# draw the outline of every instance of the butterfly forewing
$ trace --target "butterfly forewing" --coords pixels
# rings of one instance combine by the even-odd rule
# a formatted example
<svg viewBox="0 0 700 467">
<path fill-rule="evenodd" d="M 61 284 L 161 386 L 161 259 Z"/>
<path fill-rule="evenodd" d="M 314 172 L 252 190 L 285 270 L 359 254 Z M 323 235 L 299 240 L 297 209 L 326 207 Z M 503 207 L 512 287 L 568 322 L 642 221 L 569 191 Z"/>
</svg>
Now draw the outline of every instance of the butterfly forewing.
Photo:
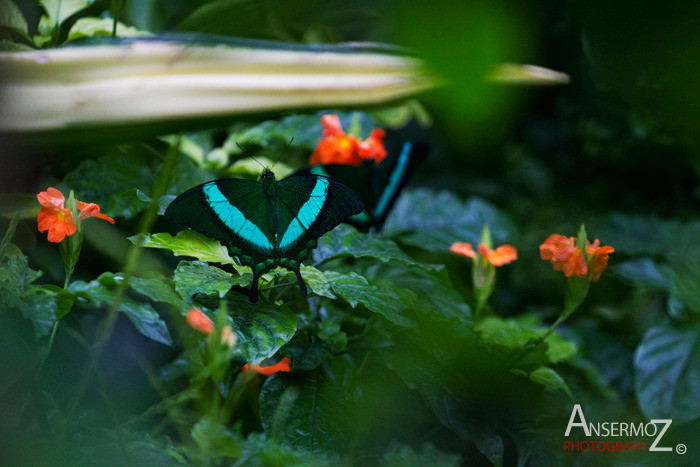
<svg viewBox="0 0 700 467">
<path fill-rule="evenodd" d="M 275 240 L 266 199 L 260 183 L 243 179 L 225 179 L 206 183 L 191 189 L 176 198 L 167 209 L 165 215 L 174 222 L 194 229 L 221 242 L 230 247 L 233 253 L 241 254 L 252 258 L 243 263 L 254 263 L 273 256 Z"/>
<path fill-rule="evenodd" d="M 356 193 L 344 185 L 326 177 L 308 175 L 302 176 L 288 177 L 278 183 L 279 215 L 279 222 L 277 234 L 277 239 L 280 255 L 290 257 L 308 248 L 309 241 L 314 241 L 327 232 L 331 230 L 348 217 L 362 212 L 364 208 L 362 201 Z"/>
</svg>

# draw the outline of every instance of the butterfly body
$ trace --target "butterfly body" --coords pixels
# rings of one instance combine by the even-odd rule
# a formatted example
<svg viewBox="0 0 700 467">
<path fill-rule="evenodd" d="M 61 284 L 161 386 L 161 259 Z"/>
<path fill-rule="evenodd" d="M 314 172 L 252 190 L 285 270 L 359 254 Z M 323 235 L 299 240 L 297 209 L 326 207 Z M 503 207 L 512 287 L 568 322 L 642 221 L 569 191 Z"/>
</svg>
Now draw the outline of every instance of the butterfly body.
<svg viewBox="0 0 700 467">
<path fill-rule="evenodd" d="M 253 281 L 249 297 L 252 302 L 257 301 L 259 276 L 278 266 L 294 272 L 298 280 L 302 294 L 306 296 L 306 287 L 300 275 L 300 265 L 317 245 L 318 238 L 348 217 L 360 213 L 364 208 L 360 197 L 346 186 L 323 176 L 312 175 L 289 177 L 278 182 L 271 170 L 264 170 L 259 182 L 243 179 L 226 179 L 209 182 L 190 189 L 176 198 L 166 210 L 165 216 L 173 222 L 192 228 L 223 243 L 233 255 L 237 256 L 242 264 L 252 267 Z"/>
<path fill-rule="evenodd" d="M 348 222 L 364 230 L 383 224 L 401 190 L 408 180 L 415 169 L 427 156 L 428 148 L 427 144 L 416 142 L 404 142 L 399 151 L 387 156 L 380 164 L 375 164 L 373 160 L 367 160 L 361 165 L 330 164 L 318 165 L 296 172 L 295 175 L 312 174 L 326 176 L 343 183 L 357 192 L 361 197 L 366 209 L 361 213 L 348 218 Z"/>
</svg>

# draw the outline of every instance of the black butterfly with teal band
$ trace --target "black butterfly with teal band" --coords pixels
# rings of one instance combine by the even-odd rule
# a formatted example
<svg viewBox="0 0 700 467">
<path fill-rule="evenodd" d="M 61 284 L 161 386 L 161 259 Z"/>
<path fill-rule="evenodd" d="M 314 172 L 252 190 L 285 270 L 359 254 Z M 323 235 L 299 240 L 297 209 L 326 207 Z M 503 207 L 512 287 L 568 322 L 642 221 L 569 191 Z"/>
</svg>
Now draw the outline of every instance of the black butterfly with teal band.
<svg viewBox="0 0 700 467">
<path fill-rule="evenodd" d="M 317 165 L 297 171 L 294 175 L 314 174 L 329 177 L 351 188 L 360 195 L 365 206 L 365 210 L 359 214 L 351 217 L 346 221 L 363 230 L 367 230 L 371 227 L 382 225 L 401 191 L 416 168 L 427 156 L 429 147 L 423 142 L 404 142 L 398 151 L 391 153 L 377 165 L 371 159 L 359 166 L 340 164 L 333 164 Z"/>
<path fill-rule="evenodd" d="M 334 228 L 346 218 L 361 213 L 365 208 L 359 195 L 346 186 L 327 177 L 315 175 L 293 176 L 277 181 L 272 171 L 266 169 L 258 181 L 243 179 L 225 179 L 208 182 L 190 189 L 175 198 L 165 211 L 166 218 L 175 223 L 188 227 L 222 242 L 232 255 L 237 256 L 242 264 L 250 266 L 253 272 L 253 280 L 249 295 L 250 302 L 257 302 L 259 277 L 266 272 L 277 267 L 285 268 L 295 273 L 302 295 L 306 295 L 306 287 L 300 273 L 300 264 L 317 245 L 318 238 Z"/>
</svg>

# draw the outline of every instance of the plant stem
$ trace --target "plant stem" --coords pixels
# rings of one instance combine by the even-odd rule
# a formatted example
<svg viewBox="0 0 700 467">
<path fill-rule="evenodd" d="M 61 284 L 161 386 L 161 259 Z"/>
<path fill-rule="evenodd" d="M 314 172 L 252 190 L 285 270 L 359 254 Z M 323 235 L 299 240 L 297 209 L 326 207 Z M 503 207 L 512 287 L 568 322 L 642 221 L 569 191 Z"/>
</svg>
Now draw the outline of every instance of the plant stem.
<svg viewBox="0 0 700 467">
<path fill-rule="evenodd" d="M 96 339 L 91 348 L 91 357 L 77 385 L 74 400 L 67 419 L 71 420 L 76 411 L 86 389 L 90 374 L 94 371 L 101 355 L 110 337 L 118 315 L 119 308 L 128 288 L 129 279 L 136 270 L 141 249 L 140 245 L 133 245 L 130 249 L 125 262 L 123 279 L 119 284 L 114 294 L 112 303 L 106 317 L 101 326 Z M 156 219 L 158 211 L 158 202 L 165 193 L 169 185 L 178 161 L 180 150 L 179 137 L 166 153 L 162 169 L 152 191 L 152 201 L 143 215 L 140 222 L 138 232 L 143 233 L 149 231 Z"/>
</svg>

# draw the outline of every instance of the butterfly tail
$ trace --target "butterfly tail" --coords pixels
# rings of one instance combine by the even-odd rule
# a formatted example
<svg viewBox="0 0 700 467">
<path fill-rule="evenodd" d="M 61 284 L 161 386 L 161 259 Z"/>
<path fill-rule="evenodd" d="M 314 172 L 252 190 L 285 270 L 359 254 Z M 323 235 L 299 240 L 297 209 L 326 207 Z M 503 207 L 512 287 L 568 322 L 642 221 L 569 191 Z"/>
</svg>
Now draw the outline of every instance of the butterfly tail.
<svg viewBox="0 0 700 467">
<path fill-rule="evenodd" d="M 294 272 L 298 281 L 299 286 L 302 297 L 306 297 L 308 292 L 307 293 L 307 288 L 305 282 L 304 282 L 299 269 L 295 270 L 294 271 Z"/>
<path fill-rule="evenodd" d="M 250 302 L 255 304 L 258 300 L 258 287 L 260 274 L 254 274 L 253 277 L 250 291 L 248 297 Z"/>
</svg>

